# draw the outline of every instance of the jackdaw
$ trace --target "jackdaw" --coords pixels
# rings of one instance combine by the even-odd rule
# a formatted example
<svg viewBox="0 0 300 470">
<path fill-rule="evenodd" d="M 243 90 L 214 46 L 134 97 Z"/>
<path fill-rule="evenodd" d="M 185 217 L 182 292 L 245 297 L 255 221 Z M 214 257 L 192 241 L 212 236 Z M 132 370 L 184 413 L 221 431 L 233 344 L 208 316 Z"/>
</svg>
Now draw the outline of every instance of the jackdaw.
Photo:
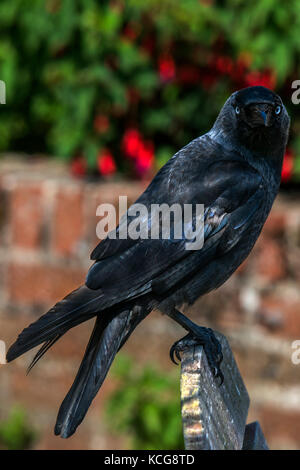
<svg viewBox="0 0 300 470">
<path fill-rule="evenodd" d="M 289 117 L 280 97 L 265 87 L 257 86 L 243 89 L 232 94 L 225 103 L 210 131 L 194 140 L 176 153 L 159 171 L 137 202 L 149 208 L 154 204 L 204 205 L 203 222 L 204 245 L 199 250 L 186 250 L 187 237 L 176 238 L 171 234 L 168 239 L 159 239 L 106 238 L 97 245 L 90 257 L 95 261 L 88 272 L 86 283 L 60 301 L 39 319 L 24 330 L 7 352 L 7 361 L 11 361 L 31 349 L 43 343 L 32 362 L 30 368 L 38 361 L 51 346 L 71 328 L 91 318 L 96 317 L 93 331 L 75 380 L 60 408 L 55 428 L 55 434 L 65 438 L 72 435 L 85 416 L 92 401 L 102 384 L 115 356 L 136 327 L 153 309 L 157 309 L 179 323 L 188 333 L 183 341 L 176 342 L 171 349 L 170 354 L 179 358 L 182 347 L 191 340 L 203 345 L 212 373 L 222 381 L 223 377 L 220 367 L 222 353 L 220 345 L 211 329 L 198 326 L 180 312 L 183 305 L 191 305 L 201 296 L 222 285 L 246 258 L 255 244 L 270 211 L 280 185 L 282 164 L 289 131 Z"/>
</svg>

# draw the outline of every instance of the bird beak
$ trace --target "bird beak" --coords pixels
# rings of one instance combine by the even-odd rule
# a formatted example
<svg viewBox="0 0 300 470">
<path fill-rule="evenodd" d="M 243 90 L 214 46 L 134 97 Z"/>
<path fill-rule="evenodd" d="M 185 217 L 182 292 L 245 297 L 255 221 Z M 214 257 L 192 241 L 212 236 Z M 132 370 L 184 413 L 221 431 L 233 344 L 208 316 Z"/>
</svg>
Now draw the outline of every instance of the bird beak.
<svg viewBox="0 0 300 470">
<path fill-rule="evenodd" d="M 270 127 L 272 124 L 272 107 L 267 104 L 257 104 L 251 108 L 250 118 L 251 124 L 255 127 L 261 127 L 259 126 Z"/>
<path fill-rule="evenodd" d="M 267 124 L 267 113 L 264 111 L 260 111 L 260 115 L 261 114 L 265 127 Z"/>
</svg>

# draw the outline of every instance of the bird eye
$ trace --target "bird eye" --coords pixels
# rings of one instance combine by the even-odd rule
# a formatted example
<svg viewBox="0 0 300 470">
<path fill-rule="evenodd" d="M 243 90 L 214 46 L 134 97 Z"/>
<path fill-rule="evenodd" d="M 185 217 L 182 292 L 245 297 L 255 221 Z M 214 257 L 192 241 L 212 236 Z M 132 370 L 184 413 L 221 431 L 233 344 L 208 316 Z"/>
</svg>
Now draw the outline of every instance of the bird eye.
<svg viewBox="0 0 300 470">
<path fill-rule="evenodd" d="M 275 109 L 275 114 L 278 115 L 280 114 L 281 110 L 281 106 L 277 106 Z"/>
<path fill-rule="evenodd" d="M 235 112 L 236 114 L 240 114 L 240 107 L 238 106 L 235 107 Z"/>
</svg>

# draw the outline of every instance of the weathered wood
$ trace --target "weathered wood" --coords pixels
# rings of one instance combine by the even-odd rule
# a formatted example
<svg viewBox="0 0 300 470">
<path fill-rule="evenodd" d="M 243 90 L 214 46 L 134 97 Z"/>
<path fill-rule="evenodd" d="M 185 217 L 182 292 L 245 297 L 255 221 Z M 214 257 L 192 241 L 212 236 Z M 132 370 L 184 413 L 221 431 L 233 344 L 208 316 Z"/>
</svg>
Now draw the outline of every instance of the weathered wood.
<svg viewBox="0 0 300 470">
<path fill-rule="evenodd" d="M 251 423 L 246 426 L 243 446 L 243 450 L 269 450 L 268 446 L 261 428 L 259 422 L 256 421 Z"/>
<path fill-rule="evenodd" d="M 221 366 L 224 377 L 224 383 L 219 387 L 219 379 L 215 380 L 207 363 L 206 356 L 201 346 L 194 346 L 182 352 L 181 371 L 181 394 L 183 427 L 185 446 L 187 450 L 197 449 L 202 450 L 242 449 L 246 422 L 249 405 L 249 397 L 241 376 L 238 369 L 230 347 L 226 338 L 219 333 L 215 332 L 222 346 L 224 358 Z"/>
</svg>

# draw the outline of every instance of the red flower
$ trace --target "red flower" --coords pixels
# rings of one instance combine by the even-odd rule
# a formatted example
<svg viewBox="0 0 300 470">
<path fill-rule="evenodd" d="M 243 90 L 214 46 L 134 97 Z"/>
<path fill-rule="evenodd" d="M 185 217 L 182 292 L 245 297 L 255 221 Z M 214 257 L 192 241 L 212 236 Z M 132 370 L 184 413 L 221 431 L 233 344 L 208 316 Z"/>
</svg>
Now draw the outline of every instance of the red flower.
<svg viewBox="0 0 300 470">
<path fill-rule="evenodd" d="M 94 129 L 100 134 L 104 133 L 108 130 L 109 126 L 109 120 L 107 117 L 107 116 L 99 114 L 99 115 L 96 116 L 94 120 Z"/>
<path fill-rule="evenodd" d="M 113 156 L 109 150 L 105 149 L 98 154 L 97 160 L 99 172 L 104 176 L 108 176 L 114 174 L 116 171 L 116 164 Z"/>
<path fill-rule="evenodd" d="M 284 182 L 286 182 L 290 180 L 293 172 L 293 167 L 294 155 L 292 150 L 290 149 L 286 149 L 286 152 L 284 156 L 283 164 L 282 169 L 281 180 Z"/>
<path fill-rule="evenodd" d="M 246 86 L 264 86 L 268 88 L 272 89 L 275 87 L 276 83 L 276 78 L 274 72 L 270 70 L 266 70 L 263 72 L 253 71 L 248 73 L 245 78 L 246 82 Z"/>
<path fill-rule="evenodd" d="M 131 128 L 126 131 L 123 138 L 122 145 L 123 150 L 126 156 L 131 159 L 135 161 L 135 170 L 139 176 L 143 176 L 151 167 L 154 161 L 154 146 L 153 142 L 149 141 L 144 141 L 142 136 L 137 129 Z"/>
<path fill-rule="evenodd" d="M 123 137 L 122 144 L 122 146 L 123 150 L 127 157 L 134 159 L 137 157 L 140 145 L 142 141 L 142 139 L 141 135 L 138 130 L 134 128 L 129 128 L 131 129 L 127 129 Z"/>
<path fill-rule="evenodd" d="M 162 55 L 159 59 L 159 73 L 160 77 L 163 82 L 170 81 L 175 78 L 175 72 L 176 74 L 175 67 L 175 63 L 173 59 L 170 55 Z"/>
<path fill-rule="evenodd" d="M 233 68 L 233 62 L 231 58 L 226 56 L 218 56 L 216 59 L 216 69 L 223 74 L 229 74 L 232 72 Z"/>
<path fill-rule="evenodd" d="M 71 173 L 76 177 L 83 177 L 86 173 L 87 166 L 84 158 L 81 154 L 80 156 L 75 157 L 71 164 Z"/>
<path fill-rule="evenodd" d="M 247 71 L 250 64 L 251 57 L 247 55 L 242 55 L 242 53 L 235 63 L 232 71 L 230 75 L 232 79 L 237 87 L 243 87 L 247 86 L 245 83 L 245 75 Z"/>
<path fill-rule="evenodd" d="M 151 167 L 154 161 L 154 146 L 152 142 L 150 141 L 140 142 L 140 146 L 139 148 L 135 166 L 137 173 L 141 176 L 145 174 Z"/>
</svg>

